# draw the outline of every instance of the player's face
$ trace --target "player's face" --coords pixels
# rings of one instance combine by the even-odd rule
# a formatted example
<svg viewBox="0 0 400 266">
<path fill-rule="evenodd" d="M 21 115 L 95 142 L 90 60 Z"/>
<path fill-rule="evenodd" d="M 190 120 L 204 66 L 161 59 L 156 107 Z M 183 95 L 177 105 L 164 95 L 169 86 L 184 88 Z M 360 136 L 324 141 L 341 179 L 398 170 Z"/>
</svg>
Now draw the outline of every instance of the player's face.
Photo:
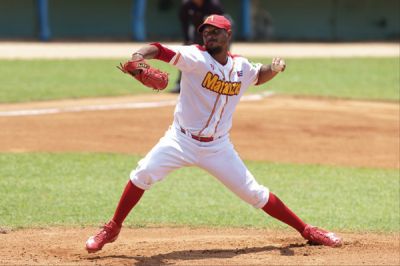
<svg viewBox="0 0 400 266">
<path fill-rule="evenodd" d="M 205 46 L 206 50 L 211 54 L 216 53 L 218 53 L 224 49 L 227 49 L 229 40 L 230 40 L 231 33 L 226 31 L 226 30 L 215 27 L 211 25 L 206 25 L 202 33 Z"/>
</svg>

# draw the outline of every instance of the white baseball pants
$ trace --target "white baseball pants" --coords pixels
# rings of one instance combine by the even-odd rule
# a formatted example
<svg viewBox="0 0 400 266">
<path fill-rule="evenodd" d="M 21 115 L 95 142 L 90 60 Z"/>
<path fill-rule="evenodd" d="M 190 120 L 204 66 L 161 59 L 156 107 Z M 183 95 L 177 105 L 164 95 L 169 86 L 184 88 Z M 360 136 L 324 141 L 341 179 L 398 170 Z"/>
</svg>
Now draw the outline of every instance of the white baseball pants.
<svg viewBox="0 0 400 266">
<path fill-rule="evenodd" d="M 130 178 L 135 185 L 140 188 L 146 190 L 150 189 L 155 182 L 160 181 L 172 171 L 187 166 L 197 166 L 204 169 L 214 176 L 239 197 L 256 208 L 261 208 L 267 203 L 269 195 L 269 190 L 258 183 L 249 171 L 235 150 L 230 140 L 228 135 L 210 142 L 200 142 L 183 133 L 173 125 L 145 157 L 139 161 L 137 168 L 131 172 Z"/>
</svg>

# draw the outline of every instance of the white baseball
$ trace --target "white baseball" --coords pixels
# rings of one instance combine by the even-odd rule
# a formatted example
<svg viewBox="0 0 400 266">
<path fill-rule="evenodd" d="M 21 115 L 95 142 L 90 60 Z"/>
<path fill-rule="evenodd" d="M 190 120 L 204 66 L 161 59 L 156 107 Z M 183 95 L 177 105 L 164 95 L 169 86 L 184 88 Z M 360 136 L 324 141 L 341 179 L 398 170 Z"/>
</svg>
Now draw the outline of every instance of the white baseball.
<svg viewBox="0 0 400 266">
<path fill-rule="evenodd" d="M 273 58 L 271 66 L 271 70 L 275 72 L 283 72 L 285 69 L 286 65 L 284 60 L 280 58 Z"/>
</svg>

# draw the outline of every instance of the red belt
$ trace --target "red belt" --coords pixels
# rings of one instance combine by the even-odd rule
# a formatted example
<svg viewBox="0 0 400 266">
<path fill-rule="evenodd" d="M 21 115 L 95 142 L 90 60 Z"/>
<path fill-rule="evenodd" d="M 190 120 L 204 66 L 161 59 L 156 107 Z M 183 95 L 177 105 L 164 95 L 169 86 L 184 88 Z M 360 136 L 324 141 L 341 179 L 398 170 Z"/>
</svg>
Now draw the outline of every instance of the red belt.
<svg viewBox="0 0 400 266">
<path fill-rule="evenodd" d="M 214 140 L 214 138 L 212 137 L 204 137 L 193 135 L 189 133 L 190 136 L 194 139 L 201 142 L 210 142 Z M 182 133 L 186 134 L 186 130 L 181 127 L 180 129 Z"/>
</svg>

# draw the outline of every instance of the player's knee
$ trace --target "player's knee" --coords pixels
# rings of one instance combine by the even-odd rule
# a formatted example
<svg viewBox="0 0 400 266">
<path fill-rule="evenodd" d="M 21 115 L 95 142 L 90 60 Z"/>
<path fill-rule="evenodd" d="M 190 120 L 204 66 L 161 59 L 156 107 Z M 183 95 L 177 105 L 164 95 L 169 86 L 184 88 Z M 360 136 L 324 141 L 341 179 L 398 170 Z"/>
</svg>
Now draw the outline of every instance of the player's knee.
<svg viewBox="0 0 400 266">
<path fill-rule="evenodd" d="M 139 162 L 137 168 L 133 170 L 130 174 L 130 178 L 133 183 L 140 188 L 146 190 L 150 189 L 153 184 L 157 182 L 160 178 L 155 174 L 157 172 L 152 165 L 152 164 L 143 163 Z"/>
<path fill-rule="evenodd" d="M 245 195 L 244 200 L 256 208 L 262 208 L 268 201 L 269 194 L 269 190 L 268 188 L 261 185 L 257 182 L 251 174 L 248 170 L 246 174 L 248 177 L 246 184 L 246 189 L 244 195 Z"/>
<path fill-rule="evenodd" d="M 249 198 L 249 199 L 248 203 L 252 205 L 253 207 L 257 208 L 261 208 L 268 202 L 269 190 L 269 189 L 261 185 L 256 184 L 258 185 L 250 189 Z"/>
</svg>

